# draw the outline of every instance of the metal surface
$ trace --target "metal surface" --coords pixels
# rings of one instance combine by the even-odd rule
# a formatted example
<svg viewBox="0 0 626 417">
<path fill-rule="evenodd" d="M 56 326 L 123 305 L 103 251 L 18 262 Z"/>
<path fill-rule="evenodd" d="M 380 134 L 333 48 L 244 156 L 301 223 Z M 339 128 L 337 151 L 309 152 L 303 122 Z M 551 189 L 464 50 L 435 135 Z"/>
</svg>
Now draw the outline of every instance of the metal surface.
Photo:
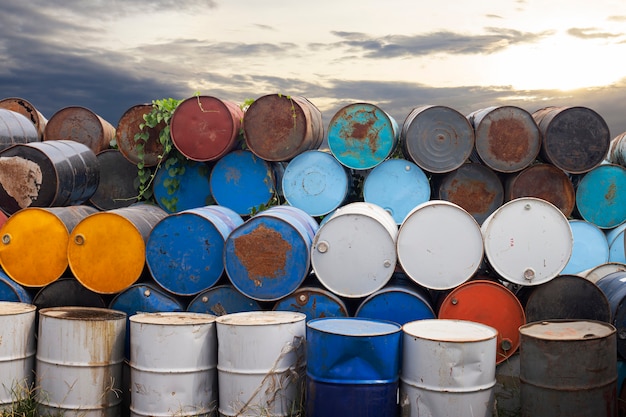
<svg viewBox="0 0 626 417">
<path fill-rule="evenodd" d="M 13 145 L 40 141 L 40 137 L 34 124 L 25 116 L 18 112 L 3 108 L 0 108 L 0 151 L 8 148 Z"/>
<path fill-rule="evenodd" d="M 121 291 L 138 281 L 144 270 L 146 262 L 145 244 L 152 229 L 161 219 L 167 216 L 166 212 L 157 206 L 144 203 L 138 203 L 133 206 L 96 213 L 90 215 L 81 220 L 71 232 L 67 248 L 68 263 L 73 274 L 83 286 L 95 292 L 102 294 L 113 294 Z"/>
<path fill-rule="evenodd" d="M 211 189 L 209 181 L 211 166 L 204 162 L 198 162 L 190 160 L 186 160 L 182 162 L 178 161 L 168 167 L 162 164 L 156 172 L 152 187 L 155 199 L 158 205 L 169 213 L 179 212 L 209 205 L 214 204 L 214 200 L 211 194 Z"/>
<path fill-rule="evenodd" d="M 230 222 L 225 222 L 220 213 L 213 211 L 212 206 L 206 206 L 187 210 L 166 216 L 155 225 L 149 235 L 146 245 L 146 259 L 147 265 L 154 280 L 166 290 L 177 295 L 187 296 L 196 295 L 216 284 L 224 272 L 224 242 L 235 227 L 244 223 L 240 216 L 231 210 Z"/>
<path fill-rule="evenodd" d="M 22 114 L 24 116 L 34 124 L 36 128 L 39 140 L 43 140 L 43 134 L 48 120 L 30 102 L 22 98 L 16 97 L 8 97 L 0 100 L 0 107 L 9 110 Z"/>
<path fill-rule="evenodd" d="M 256 99 L 246 111 L 243 120 L 243 131 L 246 144 L 255 155 L 267 161 L 287 161 L 306 151 L 319 148 L 324 138 L 324 129 L 321 112 L 315 105 L 305 98 L 300 96 L 287 96 L 279 94 L 269 94 Z"/>
<path fill-rule="evenodd" d="M 0 301 L 0 327 L 2 331 L 2 343 L 0 343 L 0 409 L 4 410 L 7 406 L 12 407 L 16 399 L 16 393 L 28 392 L 33 385 L 34 379 L 36 344 L 35 336 L 36 332 L 36 307 L 29 303 Z"/>
<path fill-rule="evenodd" d="M 259 311 L 228 314 L 217 318 L 218 362 L 219 412 L 225 416 L 258 415 L 259 411 L 274 416 L 286 416 L 303 401 L 304 373 L 306 365 L 305 348 L 306 327 L 304 314 L 296 312 Z"/>
<path fill-rule="evenodd" d="M 36 355 L 37 385 L 36 399 L 43 413 L 61 413 L 65 416 L 80 417 L 112 417 L 120 415 L 122 399 L 121 388 L 126 316 L 123 312 L 107 309 L 80 307 L 58 307 L 39 310 L 38 346 Z"/>
<path fill-rule="evenodd" d="M 313 319 L 331 317 L 347 317 L 349 314 L 346 306 L 342 299 L 331 292 L 316 286 L 305 286 L 303 285 L 291 294 L 277 301 L 271 310 L 278 311 L 293 311 L 305 314 L 307 322 Z"/>
<path fill-rule="evenodd" d="M 109 148 L 112 140 L 115 136 L 116 130 L 113 125 L 89 109 L 81 106 L 71 106 L 60 109 L 51 116 L 46 125 L 43 138 L 44 141 L 69 140 L 77 142 L 86 146 L 96 154 L 105 149 Z"/>
<path fill-rule="evenodd" d="M 577 174 L 585 173 L 602 163 L 608 152 L 610 144 L 610 135 L 608 126 L 602 117 L 591 109 L 584 107 L 556 107 L 552 106 L 535 111 L 532 115 L 538 126 L 543 138 L 540 157 L 568 173 Z"/>
<path fill-rule="evenodd" d="M 52 141 L 19 144 L 0 152 L 0 205 L 4 211 L 11 214 L 22 208 L 31 207 L 52 207 L 82 204 L 88 200 L 96 191 L 99 181 L 100 167 L 95 153 L 83 144 L 70 140 L 56 140 Z"/>
<path fill-rule="evenodd" d="M 137 202 L 138 191 L 135 185 L 135 181 L 138 176 L 137 166 L 126 159 L 118 149 L 108 149 L 100 152 L 96 155 L 100 169 L 99 182 L 96 190 L 93 195 L 89 198 L 89 203 L 100 210 L 110 210 L 129 206 Z"/>
<path fill-rule="evenodd" d="M 597 284 L 599 280 L 608 275 L 615 272 L 622 272 L 626 271 L 626 264 L 618 262 L 608 262 L 598 266 L 586 272 L 584 275 L 585 278 L 590 281 Z"/>
<path fill-rule="evenodd" d="M 616 328 L 617 352 L 621 358 L 626 358 L 626 271 L 617 271 L 608 274 L 598 280 L 596 284 L 600 290 L 604 293 L 608 301 L 610 308 L 610 318 L 609 322 Z"/>
<path fill-rule="evenodd" d="M 229 284 L 215 286 L 200 293 L 190 301 L 187 307 L 187 311 L 212 314 L 218 316 L 233 313 L 253 311 L 260 311 L 262 309 L 258 302 L 244 295 Z"/>
<path fill-rule="evenodd" d="M 609 229 L 618 226 L 626 221 L 626 168 L 619 165 L 605 164 L 593 168 L 582 177 L 576 188 L 576 204 L 580 217 L 604 229 Z"/>
<path fill-rule="evenodd" d="M 498 331 L 497 342 L 496 363 L 501 363 L 515 354 L 519 346 L 519 327 L 527 323 L 524 310 L 514 293 L 501 284 L 486 280 L 474 280 L 458 286 L 447 295 L 439 307 L 438 318 L 443 319 L 451 319 L 466 320 L 487 325 Z"/>
<path fill-rule="evenodd" d="M 531 114 L 522 108 L 511 106 L 494 106 L 475 111 L 467 116 L 475 131 L 475 148 L 478 155 L 483 164 L 498 172 L 510 173 L 519 171 L 530 165 L 537 157 L 541 148 L 542 138 L 538 127 Z"/>
<path fill-rule="evenodd" d="M 457 169 L 467 161 L 474 147 L 475 139 L 474 129 L 465 116 L 450 107 L 433 105 L 428 105 L 415 108 L 410 112 L 403 124 L 400 135 L 400 139 L 405 157 L 416 164 L 425 171 L 433 173 L 446 173 Z"/>
<path fill-rule="evenodd" d="M 399 264 L 408 277 L 420 285 L 430 289 L 440 290 L 451 289 L 471 278 L 477 271 L 483 260 L 483 240 L 480 227 L 474 218 L 460 206 L 443 200 L 431 200 L 416 207 L 408 214 L 400 226 L 397 238 L 397 252 Z"/>
<path fill-rule="evenodd" d="M 374 167 L 389 157 L 395 151 L 399 138 L 399 128 L 395 119 L 375 105 L 367 103 L 354 103 L 341 108 L 332 118 L 329 123 L 327 138 L 330 151 L 337 159 L 341 163 L 347 167 L 358 170 L 366 170 Z"/>
<path fill-rule="evenodd" d="M 236 103 L 225 100 L 221 100 L 215 97 L 198 95 L 183 100 L 177 107 L 172 116 L 170 123 L 171 138 L 174 145 L 181 153 L 191 160 L 200 161 L 214 161 L 225 155 L 236 147 L 238 135 L 242 125 L 243 112 Z"/>
<path fill-rule="evenodd" d="M 478 163 L 466 163 L 456 170 L 444 175 L 433 182 L 434 195 L 438 199 L 445 200 L 460 206 L 473 216 L 478 223 L 482 224 L 487 217 L 504 203 L 504 190 L 502 182 L 496 173 L 486 166 Z"/>
<path fill-rule="evenodd" d="M 615 328 L 607 323 L 580 320 L 582 321 L 551 321 L 528 324 L 520 328 L 520 383 L 521 415 L 525 417 L 561 417 L 570 416 L 593 417 L 613 417 L 617 415 L 616 386 L 617 382 Z"/>
<path fill-rule="evenodd" d="M 135 165 L 142 161 L 145 167 L 157 166 L 159 160 L 158 155 L 163 154 L 163 146 L 159 139 L 160 131 L 167 126 L 164 121 L 158 124 L 153 129 L 146 125 L 142 131 L 139 126 L 145 123 L 144 116 L 150 113 L 153 108 L 153 104 L 137 104 L 127 109 L 119 119 L 116 129 L 116 142 L 119 150 L 124 157 L 130 162 Z M 141 140 L 135 140 L 135 135 L 143 132 L 148 133 L 148 137 L 147 141 Z M 140 159 L 139 155 L 140 148 L 143 155 Z M 138 148 L 138 144 L 143 144 L 143 147 Z"/>
<path fill-rule="evenodd" d="M 573 236 L 573 242 L 572 253 L 570 259 L 560 274 L 578 274 L 596 267 L 609 261 L 609 246 L 607 238 L 602 230 L 592 223 L 583 220 L 575 219 L 570 219 L 569 221 Z"/>
<path fill-rule="evenodd" d="M 400 389 L 400 405 L 403 416 L 416 417 L 473 416 L 491 417 L 494 404 L 494 395 L 496 360 L 496 344 L 497 330 L 483 324 L 463 320 L 433 319 L 410 322 L 403 326 L 403 355 Z"/>
<path fill-rule="evenodd" d="M 484 243 L 486 260 L 496 273 L 504 279 L 515 284 L 526 286 L 538 285 L 547 282 L 557 276 L 563 269 L 570 259 L 573 245 L 573 235 L 568 220 L 558 208 L 547 201 L 531 197 L 522 197 L 504 204 L 490 215 L 481 226 Z"/>
<path fill-rule="evenodd" d="M 70 233 L 79 222 L 86 217 L 97 212 L 95 208 L 89 206 L 81 205 L 75 206 L 41 208 L 31 207 L 20 210 L 11 216 L 0 230 L 0 264 L 5 272 L 16 282 L 27 287 L 42 287 L 60 278 L 68 269 L 68 262 L 67 249 Z"/>
<path fill-rule="evenodd" d="M 340 296 L 351 298 L 365 297 L 382 288 L 389 280 L 394 272 L 397 259 L 396 248 L 397 226 L 392 216 L 382 208 L 374 204 L 365 202 L 355 202 L 344 205 L 331 214 L 321 225 L 314 239 L 311 254 L 311 264 L 319 281 L 330 291 Z"/>
<path fill-rule="evenodd" d="M 83 286 L 74 277 L 63 277 L 39 289 L 33 298 L 32 302 L 38 309 L 69 306 L 107 308 L 106 303 L 101 295 L 89 290 Z"/>
<path fill-rule="evenodd" d="M 565 172 L 553 165 L 545 163 L 536 163 L 511 176 L 504 181 L 505 189 L 505 199 L 508 201 L 521 197 L 534 197 L 543 199 L 558 207 L 566 217 L 570 216 L 574 210 L 576 199 L 574 186 L 571 179 Z"/>
<path fill-rule="evenodd" d="M 609 246 L 609 262 L 620 263 L 626 263 L 626 251 L 625 246 L 626 232 L 622 229 L 615 237 L 612 241 Z M 619 226 L 626 225 L 625 223 Z M 607 238 L 609 237 L 607 234 Z"/>
<path fill-rule="evenodd" d="M 217 408 L 218 395 L 217 384 L 217 341 L 215 316 L 207 314 L 184 312 L 161 312 L 157 313 L 141 313 L 129 317 L 131 341 L 130 346 L 130 379 L 131 395 L 130 414 L 136 416 L 196 416 L 211 415 Z"/>
<path fill-rule="evenodd" d="M 389 159 L 379 164 L 369 172 L 364 181 L 363 188 L 364 201 L 375 204 L 383 208 L 391 214 L 398 225 L 402 223 L 405 218 L 416 206 L 429 200 L 431 196 L 431 186 L 428 178 L 421 168 L 409 161 L 401 159 Z"/>
<path fill-rule="evenodd" d="M 328 214 L 344 203 L 349 192 L 351 176 L 348 170 L 336 160 L 336 158 L 327 152 L 316 150 L 310 150 L 301 153 L 292 159 L 285 169 L 282 179 L 282 187 L 285 200 L 292 206 L 300 208 L 313 216 L 320 216 Z"/>
<path fill-rule="evenodd" d="M 19 284 L 13 280 L 0 269 L 0 301 L 13 302 L 19 302 L 23 303 L 32 304 L 32 297 L 29 291 L 23 286 Z"/>
<path fill-rule="evenodd" d="M 624 148 L 626 144 L 626 132 L 624 132 L 610 140 L 609 149 L 606 158 L 606 162 L 619 165 L 626 166 L 626 149 Z"/>
</svg>

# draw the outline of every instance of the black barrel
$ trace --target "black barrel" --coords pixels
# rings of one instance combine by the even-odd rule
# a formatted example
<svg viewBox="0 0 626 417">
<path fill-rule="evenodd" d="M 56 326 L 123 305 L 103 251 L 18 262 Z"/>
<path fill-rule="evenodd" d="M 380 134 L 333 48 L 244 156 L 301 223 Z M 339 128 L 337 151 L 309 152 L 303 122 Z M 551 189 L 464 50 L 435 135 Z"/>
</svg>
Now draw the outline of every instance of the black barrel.
<svg viewBox="0 0 626 417">
<path fill-rule="evenodd" d="M 36 142 L 40 139 L 35 125 L 31 121 L 21 114 L 17 112 L 3 108 L 0 108 L 0 151 L 8 148 L 16 144 Z"/>
</svg>

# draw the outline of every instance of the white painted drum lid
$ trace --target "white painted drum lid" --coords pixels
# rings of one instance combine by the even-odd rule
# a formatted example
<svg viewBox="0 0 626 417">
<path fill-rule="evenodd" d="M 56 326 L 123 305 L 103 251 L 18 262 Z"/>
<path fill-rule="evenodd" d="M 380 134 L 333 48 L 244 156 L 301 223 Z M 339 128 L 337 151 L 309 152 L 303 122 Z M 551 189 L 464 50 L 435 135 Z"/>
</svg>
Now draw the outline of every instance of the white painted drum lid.
<svg viewBox="0 0 626 417">
<path fill-rule="evenodd" d="M 404 271 L 413 281 L 429 289 L 442 290 L 453 288 L 463 283 L 472 277 L 480 266 L 483 259 L 483 240 L 480 227 L 472 215 L 456 204 L 442 200 L 432 200 L 416 206 L 406 217 L 400 227 L 397 240 L 397 248 L 398 260 Z"/>
<path fill-rule="evenodd" d="M 535 286 L 549 281 L 561 273 L 571 257 L 573 245 L 573 234 L 568 220 L 556 206 L 542 199 L 531 197 L 523 197 L 505 203 L 490 215 L 481 226 L 484 241 L 486 257 L 491 267 L 503 278 L 510 282 L 524 286 Z"/>
</svg>

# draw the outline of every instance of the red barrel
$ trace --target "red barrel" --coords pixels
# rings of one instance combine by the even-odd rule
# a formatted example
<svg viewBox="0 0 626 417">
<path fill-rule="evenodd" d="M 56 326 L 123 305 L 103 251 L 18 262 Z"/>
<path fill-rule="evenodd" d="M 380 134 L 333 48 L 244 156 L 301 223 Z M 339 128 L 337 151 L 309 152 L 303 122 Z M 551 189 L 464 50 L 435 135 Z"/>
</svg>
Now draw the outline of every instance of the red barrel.
<svg viewBox="0 0 626 417">
<path fill-rule="evenodd" d="M 107 121 L 89 109 L 79 106 L 68 106 L 54 113 L 46 125 L 43 138 L 44 141 L 59 140 L 72 140 L 84 144 L 96 154 L 101 151 L 110 147 L 111 142 L 115 136 L 115 127 Z"/>
<path fill-rule="evenodd" d="M 22 98 L 15 97 L 11 97 L 0 100 L 0 108 L 2 108 L 16 112 L 21 114 L 31 121 L 35 125 L 38 135 L 39 140 L 43 140 L 43 134 L 48 120 L 28 101 Z"/>
<path fill-rule="evenodd" d="M 167 126 L 163 121 L 153 128 L 145 126 L 143 130 L 139 128 L 140 124 L 145 123 L 144 116 L 150 113 L 153 107 L 151 104 L 139 104 L 133 106 L 126 110 L 120 119 L 116 128 L 116 140 L 119 150 L 123 156 L 135 165 L 141 162 L 147 167 L 158 165 L 159 160 L 158 156 L 162 154 L 164 148 L 159 139 L 160 132 Z M 135 135 L 143 132 L 148 134 L 148 140 L 135 140 Z M 137 147 L 141 143 L 143 147 Z M 138 156 L 142 153 L 143 157 Z"/>
<path fill-rule="evenodd" d="M 243 112 L 237 104 L 209 96 L 193 96 L 182 101 L 173 113 L 170 123 L 170 131 L 173 144 L 183 155 L 192 160 L 199 161 L 213 161 L 220 158 L 235 148 L 243 117 Z"/>
</svg>

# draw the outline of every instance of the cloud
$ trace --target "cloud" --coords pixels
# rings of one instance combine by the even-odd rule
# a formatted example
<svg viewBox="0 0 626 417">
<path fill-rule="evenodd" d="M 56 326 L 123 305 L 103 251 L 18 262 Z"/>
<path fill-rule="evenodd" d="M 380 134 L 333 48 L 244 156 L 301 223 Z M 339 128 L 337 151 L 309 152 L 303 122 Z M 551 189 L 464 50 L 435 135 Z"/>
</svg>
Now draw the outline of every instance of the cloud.
<svg viewBox="0 0 626 417">
<path fill-rule="evenodd" d="M 608 19 L 610 21 L 622 22 L 626 21 L 626 15 L 615 15 L 613 16 L 609 16 Z"/>
<path fill-rule="evenodd" d="M 570 35 L 582 39 L 606 39 L 619 37 L 623 35 L 622 33 L 615 33 L 601 32 L 596 28 L 571 28 L 566 31 Z"/>
</svg>

